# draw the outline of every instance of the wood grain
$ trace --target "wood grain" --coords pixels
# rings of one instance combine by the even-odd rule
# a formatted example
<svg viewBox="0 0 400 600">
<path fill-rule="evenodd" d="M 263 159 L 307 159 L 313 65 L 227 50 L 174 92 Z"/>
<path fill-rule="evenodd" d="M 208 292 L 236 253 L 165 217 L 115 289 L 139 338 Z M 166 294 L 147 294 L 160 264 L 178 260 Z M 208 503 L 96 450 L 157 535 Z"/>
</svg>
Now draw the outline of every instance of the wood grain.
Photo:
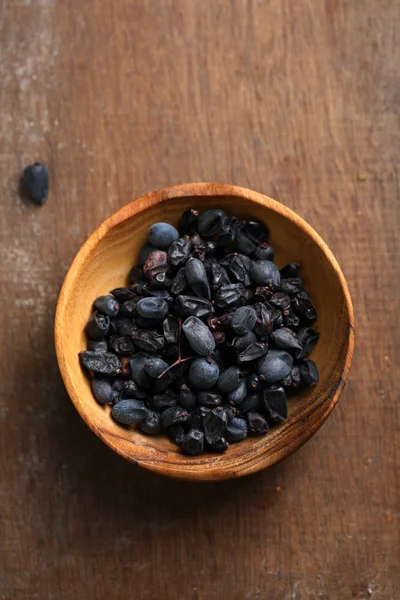
<svg viewBox="0 0 400 600">
<path fill-rule="evenodd" d="M 1 335 L 0 391 L 0 598 L 22 600 L 107 598 L 220 600 L 394 598 L 400 597 L 399 470 L 400 265 L 399 134 L 400 4 L 395 0 L 125 0 L 110 2 L 67 0 L 0 0 L 0 229 Z M 205 484 L 177 483 L 142 471 L 119 458 L 88 432 L 69 400 L 57 371 L 52 332 L 55 302 L 70 261 L 91 231 L 121 205 L 150 191 L 185 181 L 224 181 L 248 187 L 277 198 L 309 221 L 328 243 L 344 269 L 355 307 L 358 343 L 350 379 L 336 410 L 310 443 L 280 465 L 240 481 Z M 46 161 L 52 174 L 49 202 L 40 210 L 23 202 L 17 193 L 20 168 L 36 159 Z"/>
</svg>

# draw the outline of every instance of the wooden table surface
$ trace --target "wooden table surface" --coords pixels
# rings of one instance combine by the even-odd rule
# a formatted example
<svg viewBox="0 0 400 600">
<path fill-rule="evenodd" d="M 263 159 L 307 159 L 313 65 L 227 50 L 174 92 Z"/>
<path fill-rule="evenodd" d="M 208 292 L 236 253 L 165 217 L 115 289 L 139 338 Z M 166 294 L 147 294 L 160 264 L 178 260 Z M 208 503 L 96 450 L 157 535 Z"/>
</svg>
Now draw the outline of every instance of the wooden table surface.
<svg viewBox="0 0 400 600">
<path fill-rule="evenodd" d="M 0 599 L 4 600 L 131 600 L 400 599 L 399 293 L 400 161 L 400 3 L 393 0 L 0 0 L 0 284 L 2 303 L 0 318 Z M 53 343 L 53 319 L 58 292 L 71 260 L 92 229 L 121 205 L 151 190 L 183 182 L 207 180 L 240 184 L 277 198 L 309 221 L 329 244 L 344 269 L 354 301 L 357 329 L 356 350 L 350 380 L 334 413 L 307 445 L 281 464 L 243 480 L 204 485 L 175 482 L 143 471 L 117 456 L 88 430 L 70 403 L 58 372 Z M 19 197 L 18 180 L 22 167 L 38 158 L 49 164 L 52 191 L 43 209 L 27 203 Z"/>
</svg>

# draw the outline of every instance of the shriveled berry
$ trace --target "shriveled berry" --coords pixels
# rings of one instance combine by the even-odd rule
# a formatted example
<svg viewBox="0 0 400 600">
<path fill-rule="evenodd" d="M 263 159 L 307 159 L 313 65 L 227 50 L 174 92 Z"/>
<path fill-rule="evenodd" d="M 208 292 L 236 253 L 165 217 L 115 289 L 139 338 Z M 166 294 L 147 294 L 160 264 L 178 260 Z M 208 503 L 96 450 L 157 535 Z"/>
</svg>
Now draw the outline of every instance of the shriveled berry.
<svg viewBox="0 0 400 600">
<path fill-rule="evenodd" d="M 22 179 L 24 188 L 29 198 L 39 205 L 43 205 L 48 195 L 49 181 L 49 176 L 47 168 L 43 163 L 36 162 L 24 168 Z"/>
<path fill-rule="evenodd" d="M 287 328 L 283 327 L 282 328 L 276 329 L 271 335 L 272 344 L 277 348 L 281 349 L 290 350 L 301 350 L 302 346 L 298 339 L 293 331 Z"/>
<path fill-rule="evenodd" d="M 153 224 L 149 230 L 148 237 L 148 241 L 154 246 L 162 250 L 168 249 L 173 242 L 179 238 L 179 234 L 175 227 L 167 223 L 159 222 L 154 224 Z"/>
<path fill-rule="evenodd" d="M 180 391 L 179 399 L 179 403 L 183 408 L 190 409 L 194 407 L 196 402 L 196 398 L 194 394 L 188 387 L 186 384 L 182 384 Z"/>
<path fill-rule="evenodd" d="M 161 274 L 165 274 L 168 268 L 167 253 L 160 250 L 155 251 L 150 253 L 145 263 L 144 264 L 143 271 L 148 280 L 155 281 L 157 275 Z"/>
<path fill-rule="evenodd" d="M 186 289 L 188 285 L 186 277 L 186 272 L 185 267 L 181 267 L 175 276 L 172 281 L 171 290 L 172 295 L 179 295 L 183 293 Z"/>
<path fill-rule="evenodd" d="M 191 364 L 188 377 L 189 379 L 189 384 L 201 390 L 211 389 L 217 382 L 219 375 L 219 369 L 217 364 L 213 361 L 209 362 L 204 358 L 199 358 L 194 360 Z"/>
<path fill-rule="evenodd" d="M 156 394 L 150 399 L 150 407 L 158 411 L 162 411 L 168 408 L 176 406 L 178 402 L 176 395 L 172 393 L 168 393 L 168 389 L 164 393 Z"/>
<path fill-rule="evenodd" d="M 160 415 L 158 412 L 151 410 L 146 410 L 146 414 L 144 420 L 140 424 L 140 430 L 144 433 L 148 435 L 154 435 L 158 434 L 161 430 L 161 420 Z"/>
<path fill-rule="evenodd" d="M 229 225 L 229 220 L 226 214 L 223 210 L 219 209 L 212 209 L 202 213 L 198 218 L 197 229 L 200 235 L 204 237 L 210 237 L 218 233 L 225 227 Z"/>
<path fill-rule="evenodd" d="M 137 330 L 132 332 L 131 336 L 136 347 L 148 352 L 157 352 L 161 350 L 164 346 L 164 341 L 165 341 L 163 336 L 153 331 L 143 330 Z"/>
<path fill-rule="evenodd" d="M 240 254 L 235 253 L 227 256 L 221 261 L 221 265 L 226 269 L 233 282 L 241 283 L 245 286 L 250 286 L 252 281 L 249 272 L 251 261 L 247 256 Z M 227 281 L 227 285 L 231 282 Z"/>
<path fill-rule="evenodd" d="M 284 279 L 290 278 L 297 277 L 300 271 L 300 263 L 296 262 L 293 262 L 289 263 L 280 270 L 281 277 Z"/>
<path fill-rule="evenodd" d="M 220 453 L 224 452 L 229 448 L 229 444 L 226 440 L 225 438 L 222 438 L 213 444 L 209 445 L 209 450 L 212 452 L 216 452 Z"/>
<path fill-rule="evenodd" d="M 163 322 L 163 331 L 166 343 L 169 344 L 176 344 L 178 341 L 178 321 L 174 316 L 170 315 Z"/>
<path fill-rule="evenodd" d="M 101 404 L 107 404 L 113 402 L 113 392 L 111 383 L 106 379 L 99 379 L 93 378 L 91 385 L 93 394 L 97 401 Z"/>
<path fill-rule="evenodd" d="M 188 283 L 190 287 L 197 296 L 210 300 L 211 294 L 206 272 L 203 262 L 196 258 L 190 258 L 186 263 L 185 269 L 186 277 Z"/>
<path fill-rule="evenodd" d="M 92 317 L 89 321 L 87 325 L 87 332 L 89 336 L 93 339 L 98 340 L 102 340 L 107 334 L 109 330 L 110 324 L 110 320 L 108 316 L 99 313 L 95 311 Z"/>
<path fill-rule="evenodd" d="M 199 455 L 203 452 L 204 448 L 204 433 L 198 430 L 192 429 L 183 437 L 181 445 L 182 451 L 187 454 L 193 456 Z"/>
<path fill-rule="evenodd" d="M 110 351 L 118 355 L 123 355 L 127 356 L 132 354 L 134 351 L 134 345 L 131 338 L 128 336 L 122 336 L 114 335 L 109 338 L 109 347 Z"/>
<path fill-rule="evenodd" d="M 122 368 L 122 364 L 118 357 L 114 354 L 106 352 L 107 353 L 101 353 L 93 351 L 83 351 L 79 353 L 80 361 L 85 368 L 96 374 L 105 375 L 113 375 L 115 376 L 119 374 Z"/>
<path fill-rule="evenodd" d="M 249 432 L 255 435 L 264 435 L 269 430 L 268 424 L 265 418 L 260 413 L 254 412 L 248 412 L 247 415 L 248 428 Z"/>
<path fill-rule="evenodd" d="M 253 262 L 250 268 L 250 274 L 255 284 L 259 286 L 263 286 L 268 284 L 270 282 L 275 285 L 279 285 L 280 279 L 280 275 L 279 271 L 275 265 L 271 261 L 265 260 L 261 260 L 257 261 L 253 261 Z"/>
<path fill-rule="evenodd" d="M 248 429 L 246 421 L 243 419 L 238 417 L 234 417 L 227 426 L 224 435 L 225 439 L 229 442 L 239 442 L 247 437 Z"/>
<path fill-rule="evenodd" d="M 244 221 L 243 226 L 243 230 L 247 237 L 255 243 L 260 243 L 268 241 L 268 236 L 269 232 L 265 224 L 259 221 Z"/>
<path fill-rule="evenodd" d="M 144 420 L 146 416 L 146 408 L 144 402 L 140 400 L 127 399 L 125 400 L 121 400 L 114 405 L 111 412 L 113 418 L 119 423 L 125 425 L 130 425 L 137 424 Z"/>
<path fill-rule="evenodd" d="M 243 285 L 239 283 L 235 284 L 232 284 L 220 287 L 215 295 L 215 303 L 219 308 L 224 309 L 232 309 L 242 305 L 246 302 L 245 293 L 245 289 Z"/>
<path fill-rule="evenodd" d="M 218 263 L 216 263 L 211 265 L 211 278 L 213 290 L 216 290 L 223 286 L 230 285 L 230 280 L 226 269 Z"/>
<path fill-rule="evenodd" d="M 274 261 L 275 256 L 275 252 L 273 248 L 269 245 L 266 243 L 261 243 L 257 248 L 254 253 L 252 257 L 253 259 L 258 261 L 261 260 Z"/>
<path fill-rule="evenodd" d="M 114 317 L 118 314 L 120 306 L 119 302 L 116 299 L 113 295 L 104 295 L 106 296 L 101 296 L 97 298 L 94 302 L 94 306 L 97 312 L 106 315 L 110 317 Z"/>
<path fill-rule="evenodd" d="M 182 326 L 182 329 L 192 349 L 198 354 L 202 356 L 206 356 L 212 352 L 215 348 L 215 342 L 212 334 L 209 328 L 198 318 L 193 316 L 192 316 L 185 320 Z"/>
<path fill-rule="evenodd" d="M 152 244 L 147 243 L 143 246 L 142 246 L 139 252 L 138 257 L 138 261 L 139 265 L 144 265 L 148 258 L 151 253 L 157 250 Z"/>
<path fill-rule="evenodd" d="M 163 413 L 161 417 L 161 424 L 164 430 L 173 425 L 186 422 L 189 418 L 189 415 L 187 411 L 181 407 L 177 406 L 173 406 L 166 409 Z"/>
<path fill-rule="evenodd" d="M 315 307 L 312 305 L 310 297 L 306 292 L 302 291 L 294 297 L 292 299 L 292 306 L 301 316 L 308 324 L 312 323 L 316 320 L 317 314 Z"/>
<path fill-rule="evenodd" d="M 205 437 L 207 442 L 212 445 L 219 441 L 223 437 L 228 421 L 227 413 L 221 406 L 210 411 L 204 418 L 203 424 Z"/>
<path fill-rule="evenodd" d="M 242 379 L 239 385 L 236 389 L 232 391 L 227 394 L 227 399 L 231 402 L 236 405 L 240 404 L 245 398 L 248 394 L 248 390 L 247 383 L 246 379 Z"/>
<path fill-rule="evenodd" d="M 242 336 L 238 336 L 234 338 L 233 339 L 231 343 L 231 344 L 236 350 L 240 352 L 244 350 L 253 343 L 257 341 L 257 338 L 255 334 L 251 331 L 248 332 Z"/>
<path fill-rule="evenodd" d="M 319 332 L 311 328 L 307 327 L 299 330 L 297 334 L 297 338 L 299 342 L 302 346 L 302 349 L 296 354 L 296 358 L 301 359 L 306 358 L 311 353 L 318 341 L 320 336 Z"/>
<path fill-rule="evenodd" d="M 236 247 L 239 252 L 246 255 L 251 256 L 255 252 L 257 247 L 255 243 L 247 236 L 245 231 L 242 227 L 238 227 L 236 231 Z"/>
<path fill-rule="evenodd" d="M 171 426 L 167 429 L 167 433 L 172 440 L 178 445 L 181 445 L 183 439 L 185 435 L 185 426 L 179 423 L 176 424 Z"/>
<path fill-rule="evenodd" d="M 87 345 L 87 350 L 92 351 L 103 353 L 108 351 L 108 346 L 106 341 L 104 340 L 95 340 L 89 339 Z"/>
<path fill-rule="evenodd" d="M 154 319 L 161 320 L 165 318 L 168 313 L 168 304 L 164 299 L 156 297 L 145 297 L 147 298 L 142 298 L 137 302 L 136 309 L 137 314 L 144 318 L 149 319 Z"/>
<path fill-rule="evenodd" d="M 245 414 L 249 412 L 258 412 L 261 408 L 261 400 L 259 394 L 250 394 L 236 407 L 241 414 Z"/>
<path fill-rule="evenodd" d="M 177 312 L 181 317 L 186 318 L 192 316 L 203 318 L 211 316 L 213 314 L 214 310 L 211 302 L 203 298 L 192 296 L 181 295 L 176 298 L 175 307 Z"/>
<path fill-rule="evenodd" d="M 231 326 L 235 333 L 239 335 L 245 335 L 249 331 L 253 329 L 256 323 L 257 317 L 255 310 L 249 306 L 244 306 L 238 308 L 233 314 L 231 322 Z"/>
<path fill-rule="evenodd" d="M 252 373 L 248 378 L 248 387 L 250 392 L 252 391 L 257 392 L 261 390 L 262 384 L 261 386 L 261 381 L 259 375 L 256 373 Z"/>
<path fill-rule="evenodd" d="M 266 383 L 274 383 L 286 377 L 291 371 L 293 364 L 293 358 L 289 353 L 279 350 L 270 350 L 267 355 L 259 359 L 258 364 L 258 371 Z"/>
<path fill-rule="evenodd" d="M 305 385 L 311 386 L 315 386 L 318 382 L 319 378 L 318 368 L 314 361 L 310 360 L 311 359 L 307 359 L 300 363 L 300 372 L 301 378 Z"/>
<path fill-rule="evenodd" d="M 287 400 L 284 388 L 278 384 L 273 384 L 263 390 L 263 400 L 265 413 L 269 422 L 274 423 L 279 423 L 287 418 Z"/>
<path fill-rule="evenodd" d="M 135 381 L 131 380 L 122 380 L 123 391 L 123 395 L 128 398 L 137 399 L 145 399 L 147 395 L 146 391 L 139 388 Z"/>
<path fill-rule="evenodd" d="M 136 299 L 126 301 L 120 304 L 119 315 L 119 316 L 124 317 L 128 317 L 132 318 L 135 316 L 136 312 L 136 305 L 138 301 L 138 297 L 134 298 Z"/>
<path fill-rule="evenodd" d="M 191 245 L 188 237 L 184 238 L 180 238 L 172 243 L 168 250 L 168 260 L 171 266 L 175 267 L 182 266 L 186 262 L 190 255 Z"/>
<path fill-rule="evenodd" d="M 181 216 L 179 223 L 179 228 L 182 234 L 188 234 L 193 233 L 197 226 L 198 216 L 198 211 L 192 208 L 185 211 Z"/>
<path fill-rule="evenodd" d="M 238 363 L 240 364 L 251 361 L 266 355 L 268 352 L 268 346 L 266 343 L 256 342 L 251 344 L 244 350 L 238 355 Z"/>
</svg>

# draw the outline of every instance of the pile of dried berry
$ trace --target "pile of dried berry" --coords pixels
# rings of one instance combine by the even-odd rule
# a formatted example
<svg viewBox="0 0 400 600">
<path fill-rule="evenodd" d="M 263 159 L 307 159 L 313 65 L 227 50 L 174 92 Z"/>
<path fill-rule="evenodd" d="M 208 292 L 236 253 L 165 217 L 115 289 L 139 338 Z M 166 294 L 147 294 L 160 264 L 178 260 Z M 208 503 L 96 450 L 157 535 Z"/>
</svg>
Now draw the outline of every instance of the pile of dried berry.
<svg viewBox="0 0 400 600">
<path fill-rule="evenodd" d="M 94 313 L 87 326 L 88 342 L 87 350 L 80 353 L 81 364 L 92 374 L 92 391 L 98 403 L 112 405 L 111 416 L 122 426 L 138 425 L 143 433 L 153 435 L 165 431 L 188 455 L 198 455 L 204 451 L 223 452 L 231 442 L 238 442 L 250 434 L 263 436 L 269 427 L 287 418 L 287 393 L 318 383 L 318 369 L 308 357 L 319 339 L 319 333 L 310 327 L 317 316 L 299 273 L 299 263 L 289 263 L 280 272 L 273 262 L 274 250 L 268 243 L 268 230 L 262 222 L 240 221 L 219 209 L 209 210 L 200 214 L 192 208 L 182 215 L 178 230 L 166 223 L 156 223 L 149 229 L 148 242 L 139 253 L 139 264 L 131 269 L 129 287 L 117 288 L 108 295 L 97 298 L 94 303 Z"/>
</svg>

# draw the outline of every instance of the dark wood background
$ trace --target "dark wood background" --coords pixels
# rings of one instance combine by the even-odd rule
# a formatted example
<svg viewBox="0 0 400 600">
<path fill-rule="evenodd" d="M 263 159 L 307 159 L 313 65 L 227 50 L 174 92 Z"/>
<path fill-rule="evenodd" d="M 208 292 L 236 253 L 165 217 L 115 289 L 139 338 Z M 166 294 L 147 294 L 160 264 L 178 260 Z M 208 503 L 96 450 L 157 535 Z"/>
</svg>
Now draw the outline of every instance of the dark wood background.
<svg viewBox="0 0 400 600">
<path fill-rule="evenodd" d="M 391 599 L 400 598 L 399 294 L 400 2 L 389 0 L 0 0 L 0 287 L 2 300 L 0 315 L 0 598 L 23 600 L 138 600 Z M 357 329 L 356 352 L 349 382 L 333 415 L 309 443 L 284 463 L 244 480 L 205 485 L 176 482 L 144 472 L 113 454 L 83 424 L 69 401 L 58 372 L 53 345 L 53 320 L 56 300 L 66 270 L 82 242 L 103 219 L 129 200 L 163 186 L 202 180 L 236 183 L 276 197 L 308 220 L 327 241 L 342 265 L 354 299 Z M 43 209 L 24 202 L 17 191 L 21 167 L 37 159 L 47 162 L 51 172 L 51 194 Z"/>
</svg>

